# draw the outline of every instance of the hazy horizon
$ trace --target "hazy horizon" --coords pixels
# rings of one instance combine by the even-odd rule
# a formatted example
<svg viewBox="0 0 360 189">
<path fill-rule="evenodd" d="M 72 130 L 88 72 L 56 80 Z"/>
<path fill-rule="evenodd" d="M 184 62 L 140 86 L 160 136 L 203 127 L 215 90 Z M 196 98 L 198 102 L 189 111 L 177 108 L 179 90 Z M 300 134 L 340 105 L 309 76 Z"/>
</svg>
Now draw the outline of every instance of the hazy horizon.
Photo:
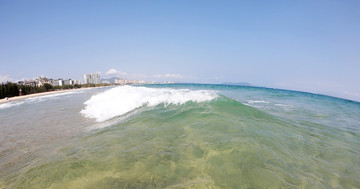
<svg viewBox="0 0 360 189">
<path fill-rule="evenodd" d="M 360 76 L 358 72 L 360 68 L 360 36 L 359 13 L 360 1 L 310 1 L 288 2 L 284 1 L 270 2 L 253 1 L 249 2 L 224 1 L 130 1 L 112 2 L 88 1 L 84 2 L 62 1 L 1 1 L 0 6 L 0 64 L 0 82 L 20 80 L 24 78 L 32 78 L 44 75 L 51 78 L 69 78 L 83 80 L 84 73 L 99 73 L 102 78 L 118 77 L 152 81 L 171 81 L 201 83 L 247 82 L 253 85 L 317 93 L 360 101 Z"/>
</svg>

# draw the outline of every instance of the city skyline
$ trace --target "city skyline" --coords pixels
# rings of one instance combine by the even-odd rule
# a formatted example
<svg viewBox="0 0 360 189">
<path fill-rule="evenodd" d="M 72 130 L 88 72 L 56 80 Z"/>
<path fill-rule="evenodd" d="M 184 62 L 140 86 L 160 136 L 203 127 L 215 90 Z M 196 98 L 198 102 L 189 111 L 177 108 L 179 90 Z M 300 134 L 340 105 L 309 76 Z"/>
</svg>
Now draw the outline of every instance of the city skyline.
<svg viewBox="0 0 360 189">
<path fill-rule="evenodd" d="M 106 3 L 94 1 L 81 2 L 61 1 L 42 2 L 10 1 L 0 3 L 0 25 L 5 26 L 0 32 L 0 64 L 0 82 L 8 80 L 13 81 L 45 75 L 52 78 L 71 78 L 80 80 L 84 73 L 99 73 L 101 78 L 120 77 L 129 79 L 205 83 L 246 82 L 259 86 L 288 89 L 322 94 L 360 101 L 359 71 L 360 28 L 359 24 L 360 14 L 358 10 L 360 3 L 355 1 L 341 2 L 336 1 L 264 2 L 212 1 L 150 2 L 127 1 Z"/>
<path fill-rule="evenodd" d="M 84 74 L 84 84 L 99 84 L 101 83 L 100 76 L 100 75 L 95 73 L 92 73 L 88 74 Z"/>
</svg>

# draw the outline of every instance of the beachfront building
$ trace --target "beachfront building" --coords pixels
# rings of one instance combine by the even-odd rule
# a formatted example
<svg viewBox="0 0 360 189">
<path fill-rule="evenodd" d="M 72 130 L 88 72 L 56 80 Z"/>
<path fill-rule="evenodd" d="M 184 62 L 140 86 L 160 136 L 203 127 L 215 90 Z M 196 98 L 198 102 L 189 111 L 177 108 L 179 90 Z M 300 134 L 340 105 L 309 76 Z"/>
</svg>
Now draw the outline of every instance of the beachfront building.
<svg viewBox="0 0 360 189">
<path fill-rule="evenodd" d="M 40 77 L 35 79 L 36 85 L 38 87 L 40 87 L 47 83 L 47 84 L 51 84 L 51 80 L 44 76 Z"/>
<path fill-rule="evenodd" d="M 55 80 L 51 79 L 51 84 L 54 86 L 63 86 L 64 84 L 64 80 L 63 79 L 59 79 Z"/>
<path fill-rule="evenodd" d="M 84 84 L 100 84 L 100 78 L 99 74 L 93 73 L 91 74 L 84 74 Z"/>
<path fill-rule="evenodd" d="M 115 79 L 114 82 L 116 84 L 124 85 L 127 84 L 127 80 L 123 79 Z"/>
<path fill-rule="evenodd" d="M 52 85 L 55 86 L 71 85 L 80 84 L 80 81 L 79 80 L 67 79 L 68 80 L 58 79 L 56 80 L 50 79 Z"/>
<path fill-rule="evenodd" d="M 75 80 L 69 79 L 68 80 L 64 80 L 64 85 L 74 85 L 75 84 Z"/>
<path fill-rule="evenodd" d="M 43 77 L 39 77 L 34 80 L 30 80 L 18 81 L 17 83 L 20 85 L 24 85 L 31 86 L 35 87 L 35 86 L 39 87 L 44 86 L 45 83 L 50 84 L 54 86 L 58 86 L 69 85 L 81 84 L 82 83 L 78 80 L 74 80 L 70 79 L 66 80 L 60 79 L 50 79 L 46 77 L 42 76 Z"/>
<path fill-rule="evenodd" d="M 119 79 L 115 79 L 114 82 L 116 84 L 124 85 L 128 84 L 132 85 L 130 84 L 144 84 L 147 82 L 140 80 L 133 80 Z"/>
<path fill-rule="evenodd" d="M 36 85 L 36 81 L 32 80 L 25 80 L 23 84 L 29 86 L 31 86 L 35 87 Z"/>
<path fill-rule="evenodd" d="M 72 80 L 70 79 L 66 80 L 64 80 L 64 85 L 72 85 Z"/>
<path fill-rule="evenodd" d="M 137 84 L 138 82 L 138 80 L 128 80 L 128 84 Z"/>
<path fill-rule="evenodd" d="M 82 83 L 78 80 L 72 80 L 74 85 L 76 84 L 80 84 Z"/>
</svg>

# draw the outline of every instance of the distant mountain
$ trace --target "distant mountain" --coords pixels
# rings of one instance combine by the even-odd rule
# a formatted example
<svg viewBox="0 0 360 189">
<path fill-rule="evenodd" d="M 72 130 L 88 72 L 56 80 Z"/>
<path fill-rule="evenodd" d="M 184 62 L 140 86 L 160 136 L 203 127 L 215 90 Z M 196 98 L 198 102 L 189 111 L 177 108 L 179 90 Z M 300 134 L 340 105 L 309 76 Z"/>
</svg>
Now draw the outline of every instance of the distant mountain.
<svg viewBox="0 0 360 189">
<path fill-rule="evenodd" d="M 245 82 L 225 82 L 220 84 L 228 85 L 232 85 L 247 86 L 254 86 L 252 84 Z"/>
</svg>

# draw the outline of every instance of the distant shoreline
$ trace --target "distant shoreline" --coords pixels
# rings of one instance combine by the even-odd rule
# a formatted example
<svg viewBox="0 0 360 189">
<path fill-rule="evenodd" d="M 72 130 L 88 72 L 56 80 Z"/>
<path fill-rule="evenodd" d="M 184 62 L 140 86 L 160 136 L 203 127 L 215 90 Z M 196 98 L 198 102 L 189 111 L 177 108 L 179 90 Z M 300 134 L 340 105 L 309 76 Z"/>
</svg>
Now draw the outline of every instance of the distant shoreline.
<svg viewBox="0 0 360 189">
<path fill-rule="evenodd" d="M 60 93 L 72 91 L 79 90 L 89 89 L 96 88 L 100 88 L 98 87 L 89 87 L 85 88 L 80 88 L 70 89 L 60 90 L 52 91 L 37 93 L 26 95 L 10 97 L 9 96 L 8 100 L 4 99 L 0 99 L 0 104 L 10 102 L 12 102 L 29 98 L 34 97 L 43 96 L 47 95 Z M 101 87 L 103 87 L 102 85 Z"/>
</svg>

